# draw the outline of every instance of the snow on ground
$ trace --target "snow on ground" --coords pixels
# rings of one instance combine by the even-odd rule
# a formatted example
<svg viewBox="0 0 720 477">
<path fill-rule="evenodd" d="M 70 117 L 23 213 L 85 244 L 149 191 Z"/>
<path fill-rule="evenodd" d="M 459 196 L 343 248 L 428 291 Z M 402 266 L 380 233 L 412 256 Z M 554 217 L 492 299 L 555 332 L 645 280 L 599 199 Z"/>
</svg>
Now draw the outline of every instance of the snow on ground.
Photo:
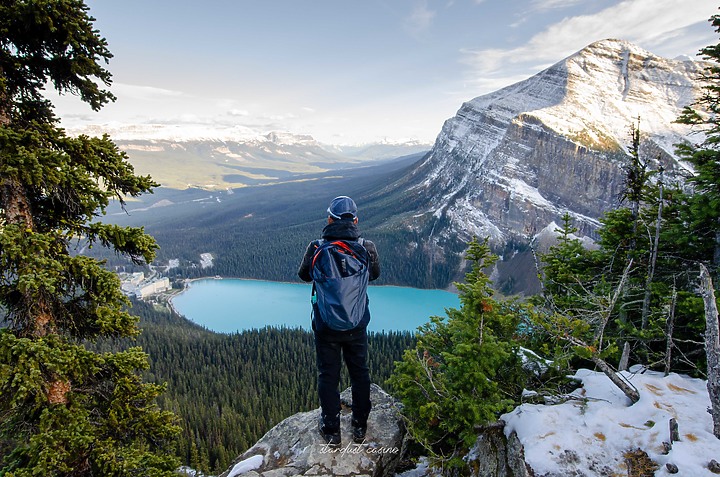
<svg viewBox="0 0 720 477">
<path fill-rule="evenodd" d="M 553 405 L 524 404 L 501 417 L 507 424 L 505 428 L 506 436 L 515 431 L 524 447 L 526 461 L 537 475 L 568 476 L 628 476 L 624 455 L 629 451 L 643 449 L 659 467 L 655 473 L 655 477 L 715 477 L 706 465 L 713 459 L 720 462 L 720 441 L 712 433 L 713 424 L 708 409 L 710 405 L 706 381 L 673 373 L 667 376 L 638 367 L 622 374 L 639 390 L 640 400 L 631 406 L 628 398 L 602 373 L 581 369 L 573 376 L 583 385 L 572 393 L 576 399 Z M 237 463 L 228 474 L 234 476 L 256 469 L 262 464 L 262 456 L 257 455 Z M 429 468 L 427 459 L 421 459 L 416 468 L 396 475 L 396 477 L 424 477 L 436 474 Z M 669 420 L 675 417 L 679 427 L 679 440 L 673 443 L 670 452 L 665 455 L 663 442 L 670 442 Z M 680 471 L 676 474 L 669 474 L 665 463 L 675 464 Z"/>
<path fill-rule="evenodd" d="M 712 433 L 712 419 L 707 410 L 710 404 L 705 380 L 674 374 L 664 377 L 662 373 L 648 371 L 621 373 L 640 391 L 640 400 L 631 407 L 627 397 L 602 373 L 579 369 L 575 376 L 583 385 L 574 393 L 579 399 L 555 405 L 523 404 L 501 418 L 506 421 L 506 436 L 515 431 L 524 446 L 526 461 L 538 475 L 628 475 L 623 454 L 639 448 L 643 450 L 660 466 L 655 476 L 671 476 L 664 464 L 673 463 L 680 469 L 677 475 L 694 477 L 715 476 L 706 468 L 710 459 L 720 460 L 720 441 Z M 663 442 L 670 442 L 669 420 L 675 417 L 679 426 L 679 441 L 674 442 L 668 455 L 663 453 Z M 639 367 L 631 371 L 643 371 Z"/>
<path fill-rule="evenodd" d="M 213 265 L 214 256 L 210 253 L 201 253 L 200 256 L 201 260 L 200 264 L 202 269 L 212 267 Z"/>
<path fill-rule="evenodd" d="M 258 468 L 262 465 L 263 461 L 263 455 L 254 455 L 254 456 L 239 462 L 232 468 L 228 474 L 228 477 L 235 477 L 247 472 L 249 472 Z"/>
</svg>

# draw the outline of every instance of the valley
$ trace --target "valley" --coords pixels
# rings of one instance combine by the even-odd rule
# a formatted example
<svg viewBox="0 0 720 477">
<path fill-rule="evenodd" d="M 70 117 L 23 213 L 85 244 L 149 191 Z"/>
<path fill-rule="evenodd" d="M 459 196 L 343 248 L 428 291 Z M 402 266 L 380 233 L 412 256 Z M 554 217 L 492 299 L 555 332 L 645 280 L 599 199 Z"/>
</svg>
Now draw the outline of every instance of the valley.
<svg viewBox="0 0 720 477">
<path fill-rule="evenodd" d="M 364 235 L 377 243 L 382 255 L 383 273 L 378 283 L 426 288 L 447 288 L 455 277 L 457 262 L 448 266 L 437 262 L 431 271 L 423 262 L 421 250 L 417 246 L 420 237 L 407 229 L 388 226 L 391 217 L 411 205 L 401 197 L 388 202 L 383 190 L 413 167 L 423 154 L 416 154 L 373 166 L 302 176 L 301 180 L 275 185 L 247 187 L 222 191 L 209 191 L 195 188 L 183 190 L 160 188 L 153 194 L 142 196 L 139 201 L 127 202 L 125 212 L 115 203 L 104 220 L 121 225 L 144 226 L 146 231 L 154 236 L 160 246 L 155 263 L 156 267 L 165 267 L 172 259 L 177 266 L 167 271 L 171 279 L 180 279 L 219 275 L 224 277 L 249 278 L 288 282 L 296 281 L 297 266 L 308 243 L 319 236 L 326 219 L 327 204 L 336 195 L 351 195 L 360 207 L 360 227 Z M 212 268 L 201 267 L 201 256 L 204 252 L 214 256 Z M 110 254 L 104 257 L 112 267 L 128 265 Z M 416 254 L 414 260 L 398 250 L 408 250 Z"/>
<path fill-rule="evenodd" d="M 328 201 L 338 195 L 350 195 L 360 204 L 361 231 L 384 251 L 381 284 L 446 289 L 463 276 L 465 245 L 474 237 L 489 238 L 494 252 L 501 257 L 493 276 L 496 289 L 506 294 L 531 295 L 539 290 L 535 253 L 550 244 L 563 215 L 569 214 L 584 241 L 593 242 L 603 214 L 621 204 L 625 187 L 632 127 L 640 127 L 639 153 L 649 172 L 664 168 L 665 180 L 680 181 L 687 168 L 675 157 L 674 144 L 691 139 L 689 127 L 671 121 L 698 92 L 697 73 L 702 65 L 699 61 L 663 59 L 622 40 L 598 41 L 528 79 L 463 104 L 456 116 L 447 120 L 432 149 L 388 161 L 389 146 L 353 152 L 355 159 L 339 159 L 339 150 L 328 151 L 308 137 L 269 136 L 242 144 L 206 140 L 170 145 L 156 139 L 155 150 L 138 155 L 137 147 L 128 153 L 141 173 L 151 164 L 158 166 L 156 180 L 164 185 L 152 195 L 127 205 L 127 214 L 115 208 L 107 219 L 123 225 L 143 225 L 160 243 L 158 261 L 180 260 L 180 265 L 173 269 L 177 278 L 195 278 L 204 274 L 294 282 L 298 258 L 305 245 L 320 234 Z M 192 170 L 211 172 L 222 166 L 225 179 L 211 187 L 168 187 L 164 184 L 179 184 L 174 175 L 185 167 L 184 159 L 171 166 L 178 150 L 195 154 Z M 217 258 L 211 270 L 200 267 L 200 253 L 210 253 Z M 233 184 L 229 168 L 244 168 L 245 178 Z M 198 180 L 184 182 L 202 183 L 208 175 L 198 171 Z"/>
</svg>

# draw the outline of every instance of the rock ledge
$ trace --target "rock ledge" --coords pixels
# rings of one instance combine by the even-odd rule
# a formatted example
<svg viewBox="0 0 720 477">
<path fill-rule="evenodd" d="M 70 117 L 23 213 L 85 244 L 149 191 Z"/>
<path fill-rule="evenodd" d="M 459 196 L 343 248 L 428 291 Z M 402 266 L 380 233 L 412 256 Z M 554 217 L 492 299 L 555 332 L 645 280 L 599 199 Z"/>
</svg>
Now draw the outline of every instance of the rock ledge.
<svg viewBox="0 0 720 477">
<path fill-rule="evenodd" d="M 236 459 L 231 466 L 221 477 L 264 477 L 319 476 L 329 475 L 350 477 L 361 476 L 386 477 L 394 474 L 394 470 L 402 455 L 405 431 L 396 400 L 374 383 L 371 388 L 372 411 L 369 415 L 367 437 L 363 444 L 352 443 L 351 416 L 352 398 L 350 388 L 340 393 L 343 406 L 341 417 L 342 444 L 339 449 L 331 449 L 322 440 L 318 431 L 319 409 L 294 415 L 286 419 L 273 428 L 252 447 Z"/>
</svg>

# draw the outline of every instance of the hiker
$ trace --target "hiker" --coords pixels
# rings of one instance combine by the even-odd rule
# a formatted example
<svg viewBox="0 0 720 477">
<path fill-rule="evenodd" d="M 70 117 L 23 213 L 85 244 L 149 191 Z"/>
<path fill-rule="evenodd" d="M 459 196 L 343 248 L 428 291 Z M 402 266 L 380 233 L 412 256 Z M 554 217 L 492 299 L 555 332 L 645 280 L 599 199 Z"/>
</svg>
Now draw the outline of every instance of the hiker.
<svg viewBox="0 0 720 477">
<path fill-rule="evenodd" d="M 353 439 L 354 443 L 362 443 L 365 439 L 368 417 L 371 410 L 369 369 L 367 363 L 368 345 L 366 328 L 370 319 L 367 294 L 367 283 L 378 278 L 380 274 L 379 257 L 374 243 L 360 237 L 358 226 L 357 207 L 354 201 L 345 195 L 334 198 L 327 210 L 328 216 L 327 223 L 322 232 L 322 239 L 311 242 L 308 246 L 298 272 L 299 277 L 304 281 L 313 283 L 313 301 L 312 327 L 314 331 L 318 374 L 318 392 L 321 406 L 320 433 L 327 444 L 334 447 L 340 447 L 340 397 L 338 389 L 343 358 L 349 372 L 352 388 L 352 417 Z"/>
</svg>

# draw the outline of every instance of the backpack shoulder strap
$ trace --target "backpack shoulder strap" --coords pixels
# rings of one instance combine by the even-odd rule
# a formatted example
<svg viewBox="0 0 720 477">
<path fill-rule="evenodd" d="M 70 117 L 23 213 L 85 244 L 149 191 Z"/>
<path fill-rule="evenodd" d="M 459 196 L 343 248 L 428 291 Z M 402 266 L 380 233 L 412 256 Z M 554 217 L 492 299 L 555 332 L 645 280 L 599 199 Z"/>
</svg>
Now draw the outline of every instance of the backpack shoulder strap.
<svg viewBox="0 0 720 477">
<path fill-rule="evenodd" d="M 314 248 L 313 255 L 311 263 L 311 269 L 313 268 L 320 248 L 323 244 L 325 242 L 324 239 L 318 239 L 310 243 L 314 246 Z"/>
</svg>

